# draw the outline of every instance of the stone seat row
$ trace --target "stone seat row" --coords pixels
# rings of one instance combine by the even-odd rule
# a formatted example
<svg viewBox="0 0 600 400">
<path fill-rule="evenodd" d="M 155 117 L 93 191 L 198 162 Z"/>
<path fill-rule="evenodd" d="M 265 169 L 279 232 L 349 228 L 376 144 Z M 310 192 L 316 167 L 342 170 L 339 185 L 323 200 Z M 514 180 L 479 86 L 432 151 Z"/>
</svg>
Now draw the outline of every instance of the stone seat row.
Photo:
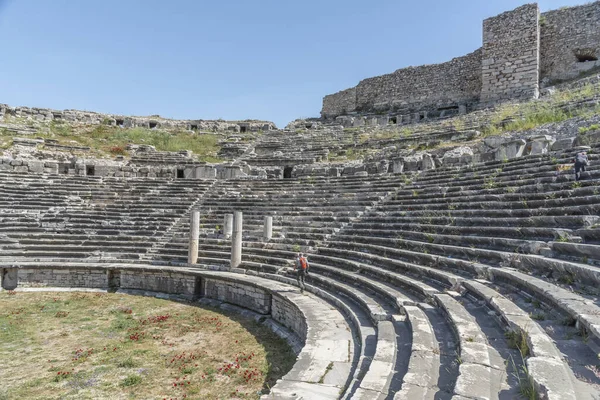
<svg viewBox="0 0 600 400">
<path fill-rule="evenodd" d="M 331 258 L 325 257 L 323 265 L 321 260 L 322 256 L 313 255 L 312 262 L 316 271 L 325 270 L 327 273 L 323 278 L 319 277 L 320 286 L 327 287 L 331 290 L 335 289 L 335 291 L 345 293 L 346 296 L 353 296 L 354 300 L 367 312 L 373 322 L 390 320 L 392 312 L 386 306 L 381 304 L 380 300 L 377 295 L 374 298 L 372 292 L 364 292 L 364 287 L 368 287 L 372 290 L 378 286 L 382 291 L 379 296 L 385 295 L 390 296 L 390 293 L 394 293 L 394 290 L 389 284 L 389 280 L 383 280 L 384 276 L 380 275 L 378 280 L 366 280 L 353 275 L 344 279 L 360 283 L 360 286 L 351 288 L 345 284 L 339 282 L 342 278 L 335 279 L 327 278 L 327 274 L 335 274 L 335 268 L 325 266 L 325 263 L 330 265 L 333 264 Z M 455 308 L 461 303 L 452 300 L 452 296 L 440 295 L 438 301 L 448 309 L 444 311 L 449 315 L 455 315 L 454 320 L 456 323 L 463 322 L 463 326 L 456 328 L 465 330 L 463 337 L 461 350 L 464 355 L 463 364 L 470 354 L 476 360 L 475 364 L 469 368 L 473 373 L 475 369 L 479 371 L 475 374 L 487 373 L 485 376 L 493 375 L 494 371 L 487 365 L 480 367 L 475 366 L 481 362 L 481 353 L 480 349 L 469 343 L 474 343 L 475 337 L 481 337 L 483 341 L 485 336 L 478 336 L 473 333 L 473 327 L 477 326 L 473 319 L 469 318 L 465 321 L 465 312 Z M 396 279 L 400 279 L 404 285 L 411 282 L 413 289 L 408 293 L 420 293 L 424 295 L 431 296 L 439 291 L 423 284 L 419 284 L 415 283 L 414 279 L 407 278 L 403 278 L 399 275 Z M 482 390 L 482 387 L 476 388 L 470 388 L 468 384 L 464 384 L 460 381 L 454 389 L 463 394 L 472 393 L 468 390 Z M 273 259 L 269 260 L 271 264 L 263 263 L 267 260 L 260 258 L 245 264 L 249 266 L 253 263 L 263 266 L 263 270 L 266 265 L 273 265 Z M 566 390 L 571 386 L 564 386 L 566 382 L 570 384 L 572 377 L 565 372 L 566 379 L 556 384 Z M 503 376 L 499 369 L 496 373 L 496 384 L 499 386 Z M 465 364 L 461 373 L 463 376 L 463 380 L 467 378 L 468 374 L 468 368 Z M 408 295 L 398 296 L 396 293 L 396 298 L 400 298 L 403 302 L 407 302 L 406 297 L 414 298 L 414 294 L 407 296 Z M 426 383 L 425 387 L 430 389 L 438 383 L 434 381 Z M 488 394 L 495 392 L 494 385 L 483 389 L 487 390 Z M 497 360 L 497 362 L 494 366 L 501 369 L 502 362 Z M 537 375 L 541 375 L 549 370 L 542 368 Z M 402 388 L 407 390 L 412 386 L 408 385 Z M 337 274 L 346 274 L 341 270 Z M 544 382 L 542 376 L 537 378 Z M 412 305 L 420 305 L 412 301 Z M 368 268 L 365 264 L 362 268 Z M 563 366 L 563 372 L 567 371 Z M 363 291 L 359 292 L 361 286 Z M 532 359 L 530 365 L 534 364 Z M 435 355 L 435 351 L 430 354 Z M 491 376 L 489 381 L 493 381 Z M 419 386 L 422 390 L 424 386 Z M 386 284 L 381 282 L 388 282 Z M 414 390 L 417 388 L 410 388 Z M 264 262 L 259 264 L 260 261 Z"/>
<path fill-rule="evenodd" d="M 556 355 L 559 354 L 555 351 L 549 356 L 543 352 L 545 345 L 539 345 L 542 347 L 537 350 L 537 355 L 534 350 L 535 356 L 551 358 L 551 360 L 540 359 L 536 360 L 529 360 L 528 365 L 532 370 L 537 367 L 538 373 L 542 375 L 549 372 L 548 368 L 541 365 L 536 366 L 536 362 L 542 362 L 540 363 L 549 362 L 552 367 L 555 363 L 560 366 L 565 374 L 560 382 L 556 382 L 557 387 L 564 387 L 565 391 L 569 386 L 563 386 L 567 383 L 572 381 L 572 373 L 567 373 L 569 370 L 562 365 L 562 360 L 560 363 L 555 359 L 561 360 L 562 358 Z M 414 278 L 404 278 L 401 276 L 397 276 L 396 279 L 400 279 L 403 285 L 412 285 L 412 292 L 416 293 L 420 293 L 424 296 L 430 296 L 437 291 L 426 285 L 415 283 Z M 322 269 L 330 274 L 336 272 L 330 269 L 333 267 L 328 267 L 325 265 L 337 265 L 330 257 L 318 255 L 313 255 L 311 260 L 316 269 L 317 270 Z M 446 282 L 447 287 L 456 288 L 456 284 L 462 280 L 464 280 L 464 278 L 460 276 L 454 276 L 451 274 L 446 273 L 446 277 L 442 272 L 437 274 L 433 275 L 435 282 Z M 377 301 L 368 301 L 368 296 L 361 296 L 362 299 L 356 300 L 367 309 L 371 311 L 371 317 L 377 320 L 384 317 L 379 313 L 373 313 L 372 310 L 381 310 L 381 307 L 377 305 Z M 353 270 L 356 270 L 357 267 L 359 272 L 372 274 L 378 271 L 374 270 L 366 265 L 359 264 L 359 266 L 353 262 Z M 383 273 L 375 276 L 379 279 L 371 282 L 371 289 L 377 286 L 381 286 L 381 282 L 389 282 L 389 275 L 386 280 L 386 275 Z M 255 261 L 251 261 L 250 264 L 255 263 L 255 268 L 258 264 L 263 268 L 268 265 L 273 265 L 273 259 L 269 260 L 261 259 L 260 258 Z M 538 335 L 544 332 L 538 329 L 533 332 L 532 331 L 531 327 L 528 327 L 526 333 L 536 337 L 536 345 L 541 339 L 535 335 Z M 355 254 L 345 249 L 337 250 L 337 253 L 332 253 L 342 256 L 341 262 L 344 263 L 343 259 L 349 254 Z M 472 334 L 463 339 L 467 340 L 463 344 L 463 348 L 468 348 L 466 343 L 472 343 Z M 446 297 L 444 300 L 439 300 L 437 301 L 445 301 L 451 305 L 445 307 L 454 307 L 457 305 Z M 416 274 L 417 279 L 421 279 L 425 276 L 431 277 L 431 271 L 423 276 L 421 266 L 421 274 Z M 519 326 L 523 328 L 531 322 L 522 323 L 524 322 L 517 319 L 518 324 L 513 326 Z M 378 259 L 382 262 L 387 262 L 389 255 L 385 257 L 381 257 Z M 511 318 L 513 310 L 509 308 L 507 314 Z M 364 288 L 365 284 L 368 287 L 367 283 L 363 280 L 361 284 Z M 419 264 L 414 264 L 412 268 L 419 268 Z M 353 274 L 352 277 L 346 279 L 356 280 L 356 278 Z M 516 313 L 523 318 L 524 312 Z M 352 293 L 352 291 L 345 290 L 345 294 Z M 460 317 L 456 317 L 456 321 L 461 321 Z M 484 289 L 480 288 L 478 293 L 481 293 Z M 543 382 L 545 382 L 544 378 L 538 377 Z M 389 285 L 387 289 L 384 290 L 389 293 Z M 329 281 L 328 285 L 332 285 L 332 281 Z M 466 326 L 471 326 L 472 321 Z M 452 311 L 445 310 L 447 313 Z M 481 354 L 476 353 L 478 357 Z M 360 257 L 363 259 L 364 254 Z M 493 298 L 498 298 L 498 295 Z M 545 341 L 548 342 L 546 337 Z M 287 255 L 291 257 L 291 254 Z M 337 290 L 340 290 L 339 286 Z M 571 393 L 575 393 L 572 390 Z M 368 263 L 371 264 L 372 261 Z M 555 390 L 557 390 L 555 386 Z"/>
</svg>

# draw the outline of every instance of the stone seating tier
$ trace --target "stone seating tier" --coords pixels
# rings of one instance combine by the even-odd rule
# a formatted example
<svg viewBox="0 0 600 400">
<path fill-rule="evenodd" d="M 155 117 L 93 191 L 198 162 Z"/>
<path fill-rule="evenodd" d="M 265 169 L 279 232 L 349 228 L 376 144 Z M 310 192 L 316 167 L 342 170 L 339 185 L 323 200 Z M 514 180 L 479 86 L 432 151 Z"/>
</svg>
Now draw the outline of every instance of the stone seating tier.
<svg viewBox="0 0 600 400">
<path fill-rule="evenodd" d="M 218 229 L 226 213 L 243 210 L 245 235 L 241 267 L 248 273 L 281 282 L 294 283 L 290 265 L 298 248 L 308 252 L 312 267 L 307 290 L 335 303 L 353 323 L 355 334 L 355 369 L 351 372 L 345 398 L 516 398 L 520 387 L 514 375 L 525 369 L 542 396 L 552 399 L 591 398 L 598 395 L 599 380 L 586 366 L 595 363 L 600 334 L 595 286 L 600 281 L 596 261 L 598 205 L 596 157 L 582 181 L 574 184 L 572 172 L 558 172 L 555 164 L 569 161 L 572 150 L 543 155 L 474 165 L 463 169 L 441 168 L 408 178 L 402 175 L 290 180 L 208 182 L 177 209 L 164 216 L 147 217 L 157 226 L 170 219 L 172 224 L 158 227 L 159 232 L 139 236 L 150 246 L 138 246 L 130 233 L 117 245 L 110 235 L 76 238 L 59 229 L 44 231 L 45 226 L 35 227 L 40 240 L 52 240 L 54 232 L 59 246 L 77 242 L 84 254 L 97 245 L 100 257 L 115 261 L 107 246 L 124 251 L 115 257 L 137 255 L 136 262 L 186 266 L 190 211 L 197 208 L 201 213 L 200 265 L 212 268 L 228 266 L 232 247 Z M 82 235 L 86 221 L 115 222 L 118 231 L 127 226 L 117 218 L 134 212 L 133 204 L 152 197 L 144 192 L 102 214 L 82 212 L 83 206 L 69 203 L 62 192 L 46 202 L 43 195 L 23 211 L 46 213 L 53 201 L 66 203 L 64 215 L 73 212 L 74 227 Z M 34 220 L 12 216 L 14 212 L 5 208 L 0 211 L 0 247 L 32 246 L 31 253 L 44 260 L 61 257 L 25 233 L 10 232 L 12 222 L 31 224 Z M 168 200 L 168 196 L 154 196 L 156 201 L 131 218 L 135 226 L 145 227 L 143 215 Z M 261 237 L 262 218 L 273 215 L 274 237 L 266 243 Z M 524 341 L 528 344 L 523 359 L 514 345 Z M 6 197 L 24 195 L 18 191 L 6 192 Z M 49 214 L 47 222 L 56 223 Z"/>
</svg>

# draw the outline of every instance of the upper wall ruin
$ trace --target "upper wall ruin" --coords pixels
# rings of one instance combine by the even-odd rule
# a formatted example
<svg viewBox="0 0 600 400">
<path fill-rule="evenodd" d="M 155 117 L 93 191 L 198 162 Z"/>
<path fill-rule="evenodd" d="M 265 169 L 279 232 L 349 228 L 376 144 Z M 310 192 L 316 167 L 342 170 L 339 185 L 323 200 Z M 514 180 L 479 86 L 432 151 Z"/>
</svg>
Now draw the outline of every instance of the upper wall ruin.
<svg viewBox="0 0 600 400">
<path fill-rule="evenodd" d="M 44 108 L 26 107 L 12 107 L 6 104 L 0 104 L 0 118 L 5 120 L 18 119 L 41 122 L 59 121 L 74 125 L 78 124 L 89 125 L 99 125 L 99 124 L 129 128 L 139 127 L 152 129 L 157 128 L 199 131 L 222 131 L 245 132 L 278 129 L 273 122 L 256 120 L 235 121 L 213 120 L 179 120 L 164 118 L 157 115 L 146 117 L 125 116 L 78 110 L 56 110 Z"/>
<path fill-rule="evenodd" d="M 538 98 L 540 86 L 574 78 L 583 72 L 600 66 L 598 61 L 600 41 L 600 1 L 584 5 L 540 13 L 537 4 L 528 4 L 485 20 L 483 24 L 483 46 L 474 52 L 445 63 L 400 69 L 392 73 L 362 80 L 356 87 L 325 96 L 321 113 L 322 118 L 331 119 L 342 115 L 384 113 L 406 114 L 472 107 L 509 100 Z"/>
</svg>

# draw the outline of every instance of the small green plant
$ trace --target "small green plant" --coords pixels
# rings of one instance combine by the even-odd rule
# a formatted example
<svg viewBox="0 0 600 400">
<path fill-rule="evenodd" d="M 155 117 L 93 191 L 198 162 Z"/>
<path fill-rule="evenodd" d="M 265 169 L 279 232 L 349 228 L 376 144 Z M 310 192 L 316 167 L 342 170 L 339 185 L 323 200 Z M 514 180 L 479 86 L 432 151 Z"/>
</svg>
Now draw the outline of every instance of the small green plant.
<svg viewBox="0 0 600 400">
<path fill-rule="evenodd" d="M 582 263 L 584 264 L 588 264 L 589 260 L 590 259 L 586 256 L 583 256 L 581 260 Z"/>
<path fill-rule="evenodd" d="M 456 354 L 455 360 L 457 364 L 457 365 L 461 365 L 463 362 L 461 357 L 459 353 L 457 351 Z"/>
<path fill-rule="evenodd" d="M 294 244 L 292 247 L 293 252 L 296 252 L 297 253 L 301 251 L 301 246 L 298 244 Z"/>
<path fill-rule="evenodd" d="M 587 343 L 589 339 L 589 333 L 586 328 L 581 328 L 580 333 L 581 338 L 584 343 Z"/>
<path fill-rule="evenodd" d="M 120 386 L 125 387 L 133 386 L 138 384 L 142 382 L 142 377 L 138 375 L 128 375 L 126 378 L 121 381 Z"/>
<path fill-rule="evenodd" d="M 572 183 L 571 186 L 574 189 L 581 188 L 582 186 L 581 182 L 577 181 L 576 181 Z"/>
<path fill-rule="evenodd" d="M 544 313 L 539 311 L 531 314 L 530 315 L 531 318 L 538 321 L 542 321 L 546 319 L 546 317 Z"/>
<path fill-rule="evenodd" d="M 497 187 L 497 183 L 495 181 L 495 177 L 491 176 L 484 179 L 484 188 L 487 189 L 493 189 Z"/>
<path fill-rule="evenodd" d="M 518 367 L 511 354 L 510 359 L 512 366 L 513 371 L 512 374 L 517 380 L 518 385 L 519 389 L 519 393 L 523 399 L 530 400 L 538 400 L 539 396 L 533 379 L 530 374 L 524 361 L 524 357 L 522 357 L 522 364 Z"/>
<path fill-rule="evenodd" d="M 183 367 L 181 371 L 183 374 L 188 375 L 192 374 L 197 369 L 191 366 L 185 366 L 187 367 Z"/>
<path fill-rule="evenodd" d="M 508 347 L 519 350 L 523 358 L 529 356 L 530 352 L 529 344 L 528 343 L 526 334 L 520 330 L 510 330 L 505 333 L 505 338 L 506 336 Z"/>
<path fill-rule="evenodd" d="M 558 242 L 569 242 L 570 240 L 569 236 L 567 235 L 561 235 L 555 240 Z"/>
<path fill-rule="evenodd" d="M 131 357 L 129 357 L 125 359 L 120 361 L 117 365 L 120 368 L 134 368 L 138 365 L 137 364 Z"/>
<path fill-rule="evenodd" d="M 558 280 L 561 283 L 568 285 L 572 285 L 574 282 L 574 277 L 572 274 L 568 273 L 561 275 Z"/>
<path fill-rule="evenodd" d="M 418 195 L 418 191 L 417 190 L 413 190 L 412 192 L 412 196 L 415 197 L 419 196 Z"/>
<path fill-rule="evenodd" d="M 580 127 L 578 130 L 579 134 L 584 134 L 591 131 L 595 131 L 600 130 L 600 125 L 598 124 L 593 124 L 587 127 Z"/>
<path fill-rule="evenodd" d="M 318 383 L 323 384 L 324 382 L 325 376 L 330 372 L 334 365 L 333 361 L 332 363 L 331 361 L 326 368 L 326 369 L 324 373 L 319 380 Z"/>
</svg>

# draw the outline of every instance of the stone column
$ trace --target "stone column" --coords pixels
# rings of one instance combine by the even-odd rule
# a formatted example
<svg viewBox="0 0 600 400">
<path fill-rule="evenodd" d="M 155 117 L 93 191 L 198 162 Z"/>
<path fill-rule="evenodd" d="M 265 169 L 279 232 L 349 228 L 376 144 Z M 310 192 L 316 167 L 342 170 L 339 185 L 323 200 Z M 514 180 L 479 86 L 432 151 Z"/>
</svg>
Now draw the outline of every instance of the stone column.
<svg viewBox="0 0 600 400">
<path fill-rule="evenodd" d="M 235 211 L 233 219 L 233 227 L 231 247 L 231 268 L 237 268 L 241 264 L 242 252 L 242 220 L 243 216 L 241 211 Z"/>
<path fill-rule="evenodd" d="M 229 238 L 230 238 L 232 234 L 233 224 L 233 214 L 225 214 L 224 218 L 223 233 L 224 237 L 228 239 Z"/>
<path fill-rule="evenodd" d="M 273 217 L 271 216 L 265 216 L 264 219 L 263 237 L 264 241 L 269 241 L 272 237 L 272 227 Z"/>
<path fill-rule="evenodd" d="M 199 230 L 200 220 L 199 211 L 192 211 L 190 219 L 190 234 L 189 241 L 188 264 L 196 264 L 198 257 L 199 235 Z"/>
</svg>

